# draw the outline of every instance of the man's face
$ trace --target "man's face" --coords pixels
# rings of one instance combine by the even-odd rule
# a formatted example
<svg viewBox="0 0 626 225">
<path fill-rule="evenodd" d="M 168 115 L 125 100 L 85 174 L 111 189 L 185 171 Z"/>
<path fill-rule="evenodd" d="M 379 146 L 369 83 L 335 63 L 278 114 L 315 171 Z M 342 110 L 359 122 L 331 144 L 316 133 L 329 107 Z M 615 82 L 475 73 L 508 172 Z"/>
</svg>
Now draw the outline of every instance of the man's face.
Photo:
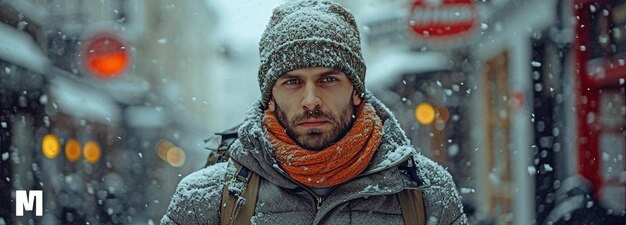
<svg viewBox="0 0 626 225">
<path fill-rule="evenodd" d="M 351 127 L 352 116 L 354 112 L 354 107 L 360 104 L 361 98 L 357 95 L 349 78 L 341 71 L 326 67 L 313 67 L 294 70 L 282 75 L 273 86 L 272 93 L 272 100 L 270 100 L 268 109 L 274 111 L 280 123 L 286 130 L 288 135 L 298 143 L 302 148 L 313 150 L 321 150 L 333 144 L 343 137 Z"/>
</svg>

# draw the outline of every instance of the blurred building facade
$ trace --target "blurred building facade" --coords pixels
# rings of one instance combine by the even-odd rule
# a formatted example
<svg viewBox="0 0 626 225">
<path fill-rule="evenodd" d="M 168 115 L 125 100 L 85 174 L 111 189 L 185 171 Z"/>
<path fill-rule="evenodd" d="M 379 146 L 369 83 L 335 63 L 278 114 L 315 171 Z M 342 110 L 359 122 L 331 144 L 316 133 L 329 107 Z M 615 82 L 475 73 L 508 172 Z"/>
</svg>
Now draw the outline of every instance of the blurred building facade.
<svg viewBox="0 0 626 225">
<path fill-rule="evenodd" d="M 206 86 L 210 81 L 209 61 L 215 55 L 210 33 L 215 27 L 215 16 L 212 8 L 203 2 L 133 1 L 32 1 L 0 1 L 0 11 L 2 47 L 0 58 L 2 77 L 0 92 L 2 96 L 0 119 L 2 123 L 2 180 L 0 184 L 3 202 L 0 217 L 0 224 L 58 224 L 79 223 L 102 224 L 157 224 L 168 204 L 171 193 L 182 176 L 201 167 L 207 154 L 203 148 L 203 138 L 208 137 L 211 118 L 203 115 L 212 107 Z M 45 192 L 44 217 L 35 217 L 33 213 L 20 218 L 15 216 L 15 190 L 41 189 Z M 104 61 L 98 69 L 125 64 L 123 71 L 114 74 L 98 75 L 91 70 L 94 57 Z M 189 28 L 196 28 L 195 35 L 186 35 Z M 102 59 L 96 54 L 102 49 L 106 50 Z M 116 42 L 121 43 L 118 49 L 109 49 Z M 104 40 L 92 49 L 97 40 Z"/>
<path fill-rule="evenodd" d="M 624 68 L 619 67 L 620 57 L 622 1 L 523 1 L 519 0 L 451 1 L 404 1 L 346 1 L 340 1 L 352 10 L 359 21 L 368 69 L 368 87 L 393 110 L 418 150 L 448 168 L 460 189 L 471 224 L 610 224 L 624 219 L 624 182 L 618 178 L 623 174 L 624 136 L 620 125 L 602 125 L 598 116 L 603 112 L 610 118 L 624 118 L 626 114 L 614 110 L 622 108 Z M 586 85 L 585 71 L 595 71 L 612 70 L 602 81 L 611 85 Z M 437 35 L 458 29 L 462 24 L 474 30 L 460 36 L 444 38 Z M 476 13 L 472 26 L 460 21 L 467 9 L 473 7 Z M 431 28 L 415 27 L 435 18 L 441 21 L 425 25 Z M 611 92 L 601 99 L 597 93 Z M 588 57 L 589 48 L 596 54 Z M 607 105 L 603 111 L 596 105 Z M 431 11 L 424 14 L 421 7 Z"/>
</svg>

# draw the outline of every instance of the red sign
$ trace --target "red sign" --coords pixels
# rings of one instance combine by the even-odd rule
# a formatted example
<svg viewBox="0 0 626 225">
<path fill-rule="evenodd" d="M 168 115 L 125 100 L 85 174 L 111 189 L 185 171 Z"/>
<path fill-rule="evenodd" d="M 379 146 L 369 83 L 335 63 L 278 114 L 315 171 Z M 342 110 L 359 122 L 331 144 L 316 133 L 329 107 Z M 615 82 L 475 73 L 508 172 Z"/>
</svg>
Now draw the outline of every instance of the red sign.
<svg viewBox="0 0 626 225">
<path fill-rule="evenodd" d="M 476 8 L 471 0 L 415 0 L 411 7 L 411 11 L 409 15 L 409 26 L 416 36 L 423 38 L 440 39 L 453 37 L 464 36 L 472 31 L 476 25 L 479 19 Z"/>
<path fill-rule="evenodd" d="M 130 56 L 126 46 L 117 36 L 110 34 L 101 34 L 93 37 L 87 41 L 87 46 L 84 50 L 84 57 L 85 67 L 92 73 L 102 78 L 111 78 L 115 77 L 124 71 L 127 67 L 130 60 Z"/>
</svg>

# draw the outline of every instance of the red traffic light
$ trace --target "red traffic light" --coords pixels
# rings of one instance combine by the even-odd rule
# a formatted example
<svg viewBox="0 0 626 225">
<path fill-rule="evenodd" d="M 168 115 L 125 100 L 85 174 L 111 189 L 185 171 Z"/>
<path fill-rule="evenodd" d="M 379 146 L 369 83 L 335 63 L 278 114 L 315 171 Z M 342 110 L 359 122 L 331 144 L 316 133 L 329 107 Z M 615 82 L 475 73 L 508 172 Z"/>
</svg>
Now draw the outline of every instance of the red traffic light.
<svg viewBox="0 0 626 225">
<path fill-rule="evenodd" d="M 90 38 L 86 42 L 86 48 L 84 48 L 83 60 L 85 68 L 91 73 L 101 78 L 112 78 L 117 76 L 123 72 L 128 66 L 130 59 L 130 55 L 125 44 L 118 36 L 111 34 L 100 34 Z"/>
</svg>

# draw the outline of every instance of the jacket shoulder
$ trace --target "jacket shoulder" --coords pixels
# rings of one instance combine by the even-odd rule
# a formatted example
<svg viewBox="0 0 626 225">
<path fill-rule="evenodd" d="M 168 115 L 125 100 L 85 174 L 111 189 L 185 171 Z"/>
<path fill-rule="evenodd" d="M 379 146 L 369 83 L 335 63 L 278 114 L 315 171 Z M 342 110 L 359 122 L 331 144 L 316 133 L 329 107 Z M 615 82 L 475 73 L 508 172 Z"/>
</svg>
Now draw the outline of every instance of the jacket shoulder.
<svg viewBox="0 0 626 225">
<path fill-rule="evenodd" d="M 451 176 L 449 172 L 444 168 L 436 162 L 422 155 L 422 154 L 417 153 L 413 155 L 416 166 L 419 178 L 423 180 L 424 186 L 431 187 L 440 187 L 448 189 L 451 191 L 454 190 L 456 193 L 456 188 Z"/>
<path fill-rule="evenodd" d="M 428 217 L 428 223 L 441 224 L 467 224 L 465 213 L 464 215 L 461 199 L 451 175 L 445 168 L 433 161 L 418 153 L 413 155 L 418 172 L 418 176 L 422 179 L 424 186 L 423 190 L 426 209 L 426 213 Z"/>
<path fill-rule="evenodd" d="M 227 162 L 221 162 L 199 170 L 188 175 L 180 181 L 172 198 L 166 213 L 161 220 L 161 224 L 219 224 L 219 206 L 221 201 L 225 175 L 227 170 Z"/>
</svg>

